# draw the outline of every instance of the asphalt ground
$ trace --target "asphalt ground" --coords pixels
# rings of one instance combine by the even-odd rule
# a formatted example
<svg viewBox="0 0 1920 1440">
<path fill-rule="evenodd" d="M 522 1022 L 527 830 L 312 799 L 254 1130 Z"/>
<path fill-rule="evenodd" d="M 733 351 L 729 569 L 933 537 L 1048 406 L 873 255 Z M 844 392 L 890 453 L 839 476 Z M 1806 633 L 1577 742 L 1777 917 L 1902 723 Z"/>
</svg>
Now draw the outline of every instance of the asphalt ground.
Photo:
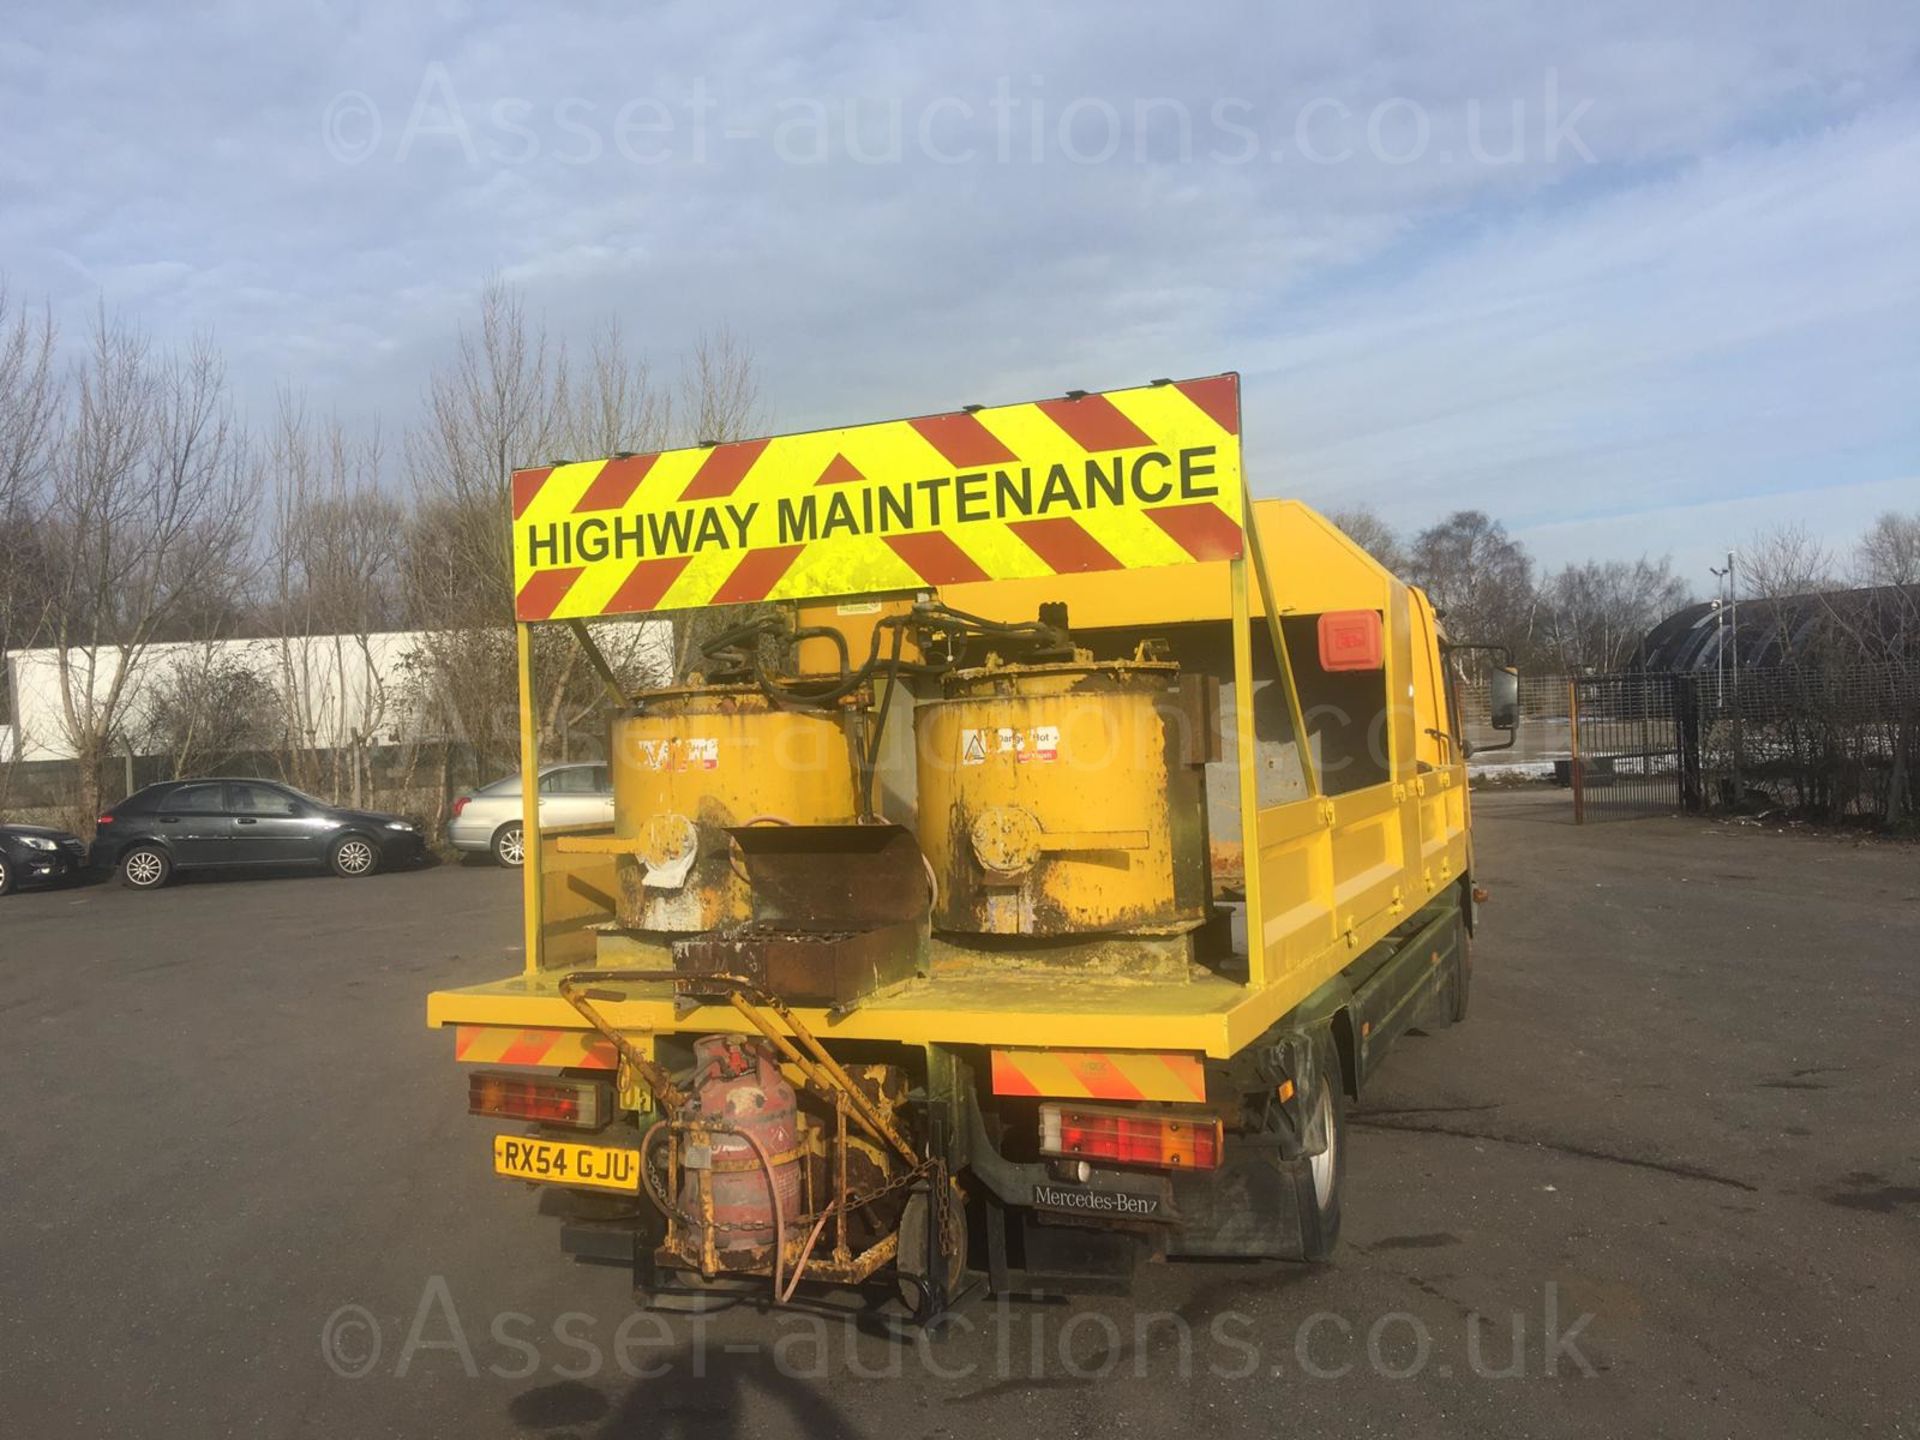
<svg viewBox="0 0 1920 1440">
<path fill-rule="evenodd" d="M 1671 818 L 1571 827 L 1564 795 L 1496 793 L 1479 802 L 1480 879 L 1489 887 L 1469 1022 L 1403 1043 L 1354 1117 L 1343 1251 L 1331 1267 L 1184 1264 L 1147 1267 L 1130 1298 L 965 1306 L 944 1339 L 892 1341 L 872 1322 L 737 1309 L 699 1320 L 635 1312 L 624 1272 L 566 1261 L 529 1191 L 490 1174 L 489 1124 L 469 1118 L 449 1037 L 423 1025 L 429 988 L 494 978 L 518 965 L 513 877 L 463 865 L 354 882 L 312 877 L 185 883 L 150 896 L 103 886 L 0 900 L 0 1425 L 9 1436 L 973 1435 L 1893 1435 L 1920 1429 L 1920 1121 L 1920 851 Z"/>
</svg>

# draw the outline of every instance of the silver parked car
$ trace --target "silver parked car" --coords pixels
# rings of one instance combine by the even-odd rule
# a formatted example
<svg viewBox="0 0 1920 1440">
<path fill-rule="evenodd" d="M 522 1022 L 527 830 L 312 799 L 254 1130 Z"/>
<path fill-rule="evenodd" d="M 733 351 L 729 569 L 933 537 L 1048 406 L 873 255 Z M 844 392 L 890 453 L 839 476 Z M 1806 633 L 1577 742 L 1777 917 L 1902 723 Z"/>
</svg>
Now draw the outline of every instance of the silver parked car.
<svg viewBox="0 0 1920 1440">
<path fill-rule="evenodd" d="M 460 851 L 491 852 L 500 865 L 519 868 L 524 858 L 522 788 L 517 773 L 456 798 L 448 825 L 448 842 Z M 542 769 L 539 780 L 539 820 L 542 830 L 575 825 L 611 824 L 614 818 L 614 801 L 609 769 L 604 763 L 561 764 Z"/>
</svg>

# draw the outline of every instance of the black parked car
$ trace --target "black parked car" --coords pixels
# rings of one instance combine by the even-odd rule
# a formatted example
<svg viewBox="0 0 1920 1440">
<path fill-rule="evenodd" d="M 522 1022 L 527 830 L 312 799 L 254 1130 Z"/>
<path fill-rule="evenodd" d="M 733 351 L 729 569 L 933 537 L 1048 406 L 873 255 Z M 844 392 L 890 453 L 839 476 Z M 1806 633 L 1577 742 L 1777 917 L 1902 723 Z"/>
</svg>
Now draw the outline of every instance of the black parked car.
<svg viewBox="0 0 1920 1440">
<path fill-rule="evenodd" d="M 201 779 L 157 784 L 138 791 L 100 817 L 90 856 L 95 869 L 116 871 L 123 884 L 140 890 L 162 887 L 176 870 L 261 866 L 325 865 L 343 877 L 362 877 L 381 867 L 420 861 L 425 854 L 423 832 L 415 822 L 400 816 L 340 808 L 278 783 L 254 779 Z"/>
<path fill-rule="evenodd" d="M 61 883 L 83 877 L 87 864 L 87 847 L 77 836 L 52 828 L 17 824 L 0 824 L 0 897 L 25 884 Z"/>
</svg>

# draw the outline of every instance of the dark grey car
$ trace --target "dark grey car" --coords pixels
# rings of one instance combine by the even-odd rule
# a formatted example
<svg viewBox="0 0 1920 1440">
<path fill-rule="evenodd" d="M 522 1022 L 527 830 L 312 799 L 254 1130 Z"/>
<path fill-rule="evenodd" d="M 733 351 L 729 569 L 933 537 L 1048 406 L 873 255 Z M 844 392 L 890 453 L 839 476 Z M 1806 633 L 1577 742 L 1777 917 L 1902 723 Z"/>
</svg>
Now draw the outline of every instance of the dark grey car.
<svg viewBox="0 0 1920 1440">
<path fill-rule="evenodd" d="M 341 876 L 359 877 L 381 868 L 421 861 L 425 853 L 423 832 L 415 821 L 396 815 L 338 807 L 278 783 L 256 779 L 215 778 L 161 783 L 138 791 L 100 817 L 91 852 L 94 868 L 116 872 L 124 885 L 140 890 L 163 886 L 176 871 L 274 866 L 328 867 Z"/>
</svg>

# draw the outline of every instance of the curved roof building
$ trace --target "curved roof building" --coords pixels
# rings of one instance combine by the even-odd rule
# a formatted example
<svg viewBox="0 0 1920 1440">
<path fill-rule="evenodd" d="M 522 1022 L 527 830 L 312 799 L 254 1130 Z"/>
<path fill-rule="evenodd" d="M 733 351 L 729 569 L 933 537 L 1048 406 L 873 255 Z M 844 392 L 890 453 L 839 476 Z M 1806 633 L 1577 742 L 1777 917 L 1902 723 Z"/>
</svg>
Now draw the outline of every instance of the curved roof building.
<svg viewBox="0 0 1920 1440">
<path fill-rule="evenodd" d="M 1640 666 L 1649 671 L 1714 671 L 1732 662 L 1744 668 L 1767 668 L 1832 658 L 1834 646 L 1844 646 L 1849 662 L 1904 652 L 1920 654 L 1920 584 L 1830 591 L 1769 599 L 1741 600 L 1732 618 L 1718 601 L 1696 603 L 1670 615 L 1649 632 L 1640 651 Z M 1737 622 L 1738 654 L 1733 655 L 1733 631 Z"/>
</svg>

